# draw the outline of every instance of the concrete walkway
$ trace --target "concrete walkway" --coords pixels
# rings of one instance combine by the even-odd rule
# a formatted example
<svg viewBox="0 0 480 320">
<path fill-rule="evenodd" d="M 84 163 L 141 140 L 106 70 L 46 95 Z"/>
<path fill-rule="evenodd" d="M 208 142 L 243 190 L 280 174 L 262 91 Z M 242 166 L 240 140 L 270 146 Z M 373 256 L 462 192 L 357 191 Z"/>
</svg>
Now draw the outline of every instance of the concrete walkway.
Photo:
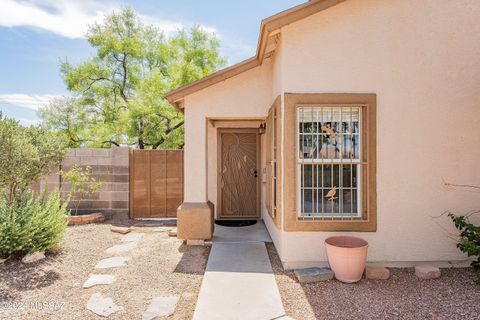
<svg viewBox="0 0 480 320">
<path fill-rule="evenodd" d="M 198 320 L 211 320 L 220 319 L 224 320 L 235 319 L 249 320 L 250 319 L 267 320 L 279 318 L 285 315 L 279 292 L 264 242 L 248 239 L 243 242 L 241 238 L 235 237 L 238 242 L 228 241 L 214 241 L 212 247 L 202 284 L 193 319 Z M 243 228 L 231 228 L 240 230 Z"/>
</svg>

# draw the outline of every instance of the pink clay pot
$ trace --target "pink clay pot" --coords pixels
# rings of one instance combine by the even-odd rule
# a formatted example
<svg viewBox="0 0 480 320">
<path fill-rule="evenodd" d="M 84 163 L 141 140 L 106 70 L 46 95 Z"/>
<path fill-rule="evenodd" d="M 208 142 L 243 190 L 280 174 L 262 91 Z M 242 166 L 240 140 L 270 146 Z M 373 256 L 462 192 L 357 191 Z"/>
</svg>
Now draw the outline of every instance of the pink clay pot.
<svg viewBox="0 0 480 320">
<path fill-rule="evenodd" d="M 348 236 L 336 236 L 325 239 L 325 243 L 327 256 L 331 268 L 335 274 L 335 278 L 342 282 L 349 283 L 353 283 L 357 282 L 361 279 L 365 269 L 368 246 L 368 242 L 360 238 Z"/>
</svg>

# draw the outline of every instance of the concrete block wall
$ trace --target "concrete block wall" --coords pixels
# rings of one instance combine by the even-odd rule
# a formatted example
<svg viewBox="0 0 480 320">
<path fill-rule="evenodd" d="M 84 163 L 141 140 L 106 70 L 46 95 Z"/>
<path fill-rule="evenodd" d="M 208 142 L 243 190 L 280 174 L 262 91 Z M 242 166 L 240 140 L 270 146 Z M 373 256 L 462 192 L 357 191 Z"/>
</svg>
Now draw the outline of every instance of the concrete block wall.
<svg viewBox="0 0 480 320">
<path fill-rule="evenodd" d="M 129 212 L 129 179 L 130 163 L 129 159 L 130 151 L 129 147 L 113 147 L 110 149 L 99 149 L 87 148 L 71 149 L 61 165 L 60 169 L 54 169 L 50 175 L 34 186 L 34 189 L 41 191 L 48 187 L 51 190 L 56 187 L 60 189 L 63 198 L 66 198 L 70 189 L 69 183 L 63 181 L 59 175 L 59 170 L 67 171 L 76 165 L 83 167 L 89 166 L 92 170 L 92 176 L 103 184 L 101 189 L 87 199 L 83 199 L 78 205 L 78 214 L 85 214 L 97 212 L 102 212 L 105 216 L 120 215 L 126 216 Z M 70 203 L 69 208 L 72 209 L 78 204 L 74 201 Z"/>
</svg>

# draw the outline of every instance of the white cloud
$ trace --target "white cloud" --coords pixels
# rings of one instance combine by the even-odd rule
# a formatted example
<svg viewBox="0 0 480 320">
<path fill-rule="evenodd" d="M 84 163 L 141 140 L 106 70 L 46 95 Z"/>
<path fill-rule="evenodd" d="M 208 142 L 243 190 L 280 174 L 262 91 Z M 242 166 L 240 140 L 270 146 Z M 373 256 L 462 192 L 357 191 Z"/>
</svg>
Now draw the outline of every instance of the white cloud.
<svg viewBox="0 0 480 320">
<path fill-rule="evenodd" d="M 23 1 L 17 0 L 0 0 L 0 26 L 9 27 L 14 27 L 25 26 L 48 31 L 67 38 L 83 38 L 87 30 L 89 24 L 101 21 L 105 15 L 109 13 L 113 10 L 120 10 L 121 4 L 109 1 L 89 0 L 27 0 Z M 170 35 L 179 29 L 192 26 L 193 23 L 178 22 L 159 19 L 155 17 L 139 14 L 140 17 L 144 23 L 154 25 L 161 29 L 166 35 Z M 207 26 L 201 26 L 207 31 L 212 32 L 216 32 L 215 28 Z"/>
<path fill-rule="evenodd" d="M 27 26 L 52 32 L 67 38 L 82 38 L 87 30 L 87 25 L 100 20 L 103 18 L 106 7 L 95 1 L 89 0 L 82 1 L 54 0 L 30 0 L 26 1 L 4 0 L 0 0 L 0 25 L 7 27 Z"/>
<path fill-rule="evenodd" d="M 59 97 L 59 95 L 49 94 L 34 94 L 32 95 L 15 93 L 13 94 L 0 94 L 0 101 L 6 102 L 12 105 L 30 109 L 34 110 L 38 110 L 40 107 L 44 106 L 49 103 L 53 99 Z"/>
<path fill-rule="evenodd" d="M 163 31 L 167 36 L 174 33 L 180 29 L 192 27 L 195 24 L 188 22 L 189 23 L 181 22 L 177 22 L 159 19 L 155 17 L 139 14 L 139 16 L 142 22 L 147 25 L 153 25 Z M 218 37 L 219 35 L 218 31 L 215 27 L 203 25 L 199 25 L 202 29 L 209 33 L 216 33 Z"/>
</svg>

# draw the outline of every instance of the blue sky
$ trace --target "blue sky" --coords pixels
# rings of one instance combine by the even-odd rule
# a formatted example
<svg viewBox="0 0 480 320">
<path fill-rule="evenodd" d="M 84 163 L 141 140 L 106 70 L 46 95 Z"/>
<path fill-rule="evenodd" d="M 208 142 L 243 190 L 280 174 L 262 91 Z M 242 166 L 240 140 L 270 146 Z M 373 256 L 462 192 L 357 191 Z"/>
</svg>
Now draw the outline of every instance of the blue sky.
<svg viewBox="0 0 480 320">
<path fill-rule="evenodd" d="M 93 51 L 83 37 L 89 23 L 100 21 L 105 14 L 127 5 L 133 8 L 142 18 L 143 22 L 158 25 L 167 35 L 182 27 L 188 28 L 196 23 L 217 34 L 221 42 L 221 51 L 231 65 L 254 55 L 258 38 L 260 21 L 271 15 L 306 1 L 307 0 L 240 0 L 236 1 L 200 0 L 141 0 L 120 1 L 110 0 L 0 0 L 0 109 L 5 115 L 19 119 L 24 125 L 38 121 L 36 110 L 55 96 L 68 94 L 59 75 L 59 60 L 67 58 L 72 62 L 78 62 L 92 55 Z"/>
</svg>

